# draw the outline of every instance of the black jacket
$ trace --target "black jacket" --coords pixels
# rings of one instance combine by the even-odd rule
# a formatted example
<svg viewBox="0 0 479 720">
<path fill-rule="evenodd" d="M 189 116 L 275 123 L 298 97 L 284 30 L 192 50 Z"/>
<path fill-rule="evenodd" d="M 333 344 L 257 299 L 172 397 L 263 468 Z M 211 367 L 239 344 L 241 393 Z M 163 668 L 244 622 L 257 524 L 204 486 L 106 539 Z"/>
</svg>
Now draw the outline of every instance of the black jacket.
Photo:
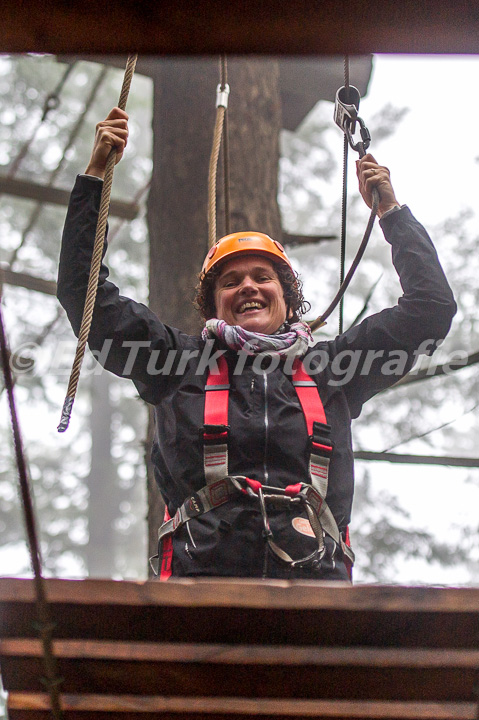
<svg viewBox="0 0 479 720">
<path fill-rule="evenodd" d="M 318 386 L 334 444 L 327 501 L 342 532 L 349 524 L 353 492 L 353 458 L 350 419 L 358 417 L 364 402 L 396 381 L 411 367 L 416 349 L 430 339 L 426 352 L 432 353 L 435 341 L 447 335 L 455 309 L 453 297 L 428 234 L 405 207 L 385 217 L 381 222 L 404 293 L 397 305 L 372 316 L 331 341 L 319 342 L 309 350 L 304 360 Z M 157 432 L 152 456 L 157 481 L 172 516 L 188 495 L 204 486 L 202 447 L 199 431 L 203 424 L 205 386 L 208 369 L 198 372 L 205 341 L 165 325 L 145 306 L 120 295 L 117 287 L 107 280 L 108 270 L 103 264 L 89 343 L 92 350 L 104 353 L 100 360 L 110 372 L 133 379 L 141 397 L 155 406 Z M 281 365 L 273 373 L 255 373 L 250 359 L 239 376 L 233 374 L 237 356 L 228 350 L 231 388 L 229 403 L 229 472 L 245 475 L 279 487 L 308 480 L 308 441 L 303 414 L 293 387 Z M 263 542 L 260 517 L 255 503 L 246 497 L 194 519 L 174 537 L 173 575 L 261 576 L 263 568 Z M 57 294 L 77 335 L 80 327 L 101 191 L 101 180 L 79 175 L 71 197 L 63 237 Z M 290 513 L 284 511 L 272 520 L 278 539 L 292 556 L 304 556 L 314 541 L 292 529 Z M 340 551 L 330 544 L 321 568 L 297 573 L 297 577 L 346 578 Z M 285 576 L 284 571 L 270 559 L 267 575 Z M 172 364 L 171 372 L 152 374 L 151 370 L 167 367 Z M 130 344 L 137 342 L 140 346 L 134 360 Z M 105 340 L 112 343 L 107 353 Z"/>
</svg>

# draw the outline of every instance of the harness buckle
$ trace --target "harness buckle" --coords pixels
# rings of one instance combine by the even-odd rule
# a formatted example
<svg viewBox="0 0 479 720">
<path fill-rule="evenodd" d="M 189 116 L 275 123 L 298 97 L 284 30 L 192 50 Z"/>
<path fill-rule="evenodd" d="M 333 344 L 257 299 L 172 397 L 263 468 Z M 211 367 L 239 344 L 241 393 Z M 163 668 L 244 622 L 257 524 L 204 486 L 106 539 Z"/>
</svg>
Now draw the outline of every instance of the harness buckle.
<svg viewBox="0 0 479 720">
<path fill-rule="evenodd" d="M 331 426 L 327 424 L 314 421 L 313 424 L 313 431 L 310 437 L 311 449 L 315 454 L 330 457 L 333 450 L 334 446 L 330 438 L 331 432 Z"/>
<path fill-rule="evenodd" d="M 207 445 L 222 443 L 227 443 L 229 435 L 230 426 L 223 424 L 214 425 L 210 424 L 206 424 L 201 428 L 199 430 L 200 440 Z"/>
</svg>

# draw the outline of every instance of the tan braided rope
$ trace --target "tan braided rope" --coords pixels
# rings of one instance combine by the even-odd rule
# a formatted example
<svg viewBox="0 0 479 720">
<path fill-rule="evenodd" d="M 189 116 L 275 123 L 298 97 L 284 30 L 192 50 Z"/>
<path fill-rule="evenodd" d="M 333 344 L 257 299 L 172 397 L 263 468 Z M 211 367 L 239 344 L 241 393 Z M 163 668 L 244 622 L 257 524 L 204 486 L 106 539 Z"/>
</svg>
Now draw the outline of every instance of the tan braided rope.
<svg viewBox="0 0 479 720">
<path fill-rule="evenodd" d="M 87 341 L 89 336 L 96 297 L 109 209 L 114 169 L 116 157 L 116 150 L 114 146 L 110 151 L 107 161 L 100 203 L 99 215 L 97 225 L 89 278 L 84 308 L 75 356 L 62 412 L 61 420 L 57 430 L 62 433 L 68 428 L 73 404 L 76 394 Z M 118 106 L 121 110 L 125 110 L 132 79 L 135 69 L 137 58 L 136 54 L 128 57 L 121 91 Z"/>
<path fill-rule="evenodd" d="M 208 246 L 211 247 L 216 243 L 216 191 L 217 169 L 222 136 L 224 119 L 226 111 L 226 107 L 219 105 L 217 109 L 215 125 L 214 129 L 213 142 L 210 158 L 208 180 Z"/>
</svg>

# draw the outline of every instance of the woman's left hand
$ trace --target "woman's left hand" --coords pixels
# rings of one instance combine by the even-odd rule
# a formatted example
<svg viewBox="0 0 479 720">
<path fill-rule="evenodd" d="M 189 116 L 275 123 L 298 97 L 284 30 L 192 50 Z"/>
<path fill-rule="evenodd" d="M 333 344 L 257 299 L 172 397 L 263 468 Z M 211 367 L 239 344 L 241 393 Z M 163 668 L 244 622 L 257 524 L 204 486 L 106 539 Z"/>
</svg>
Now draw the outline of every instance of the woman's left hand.
<svg viewBox="0 0 479 720">
<path fill-rule="evenodd" d="M 368 207 L 372 208 L 372 192 L 373 188 L 377 189 L 379 196 L 378 216 L 380 217 L 386 212 L 399 204 L 396 198 L 390 179 L 390 173 L 388 167 L 380 166 L 371 154 L 367 154 L 356 162 L 356 170 L 359 183 L 359 189 L 360 193 Z"/>
</svg>

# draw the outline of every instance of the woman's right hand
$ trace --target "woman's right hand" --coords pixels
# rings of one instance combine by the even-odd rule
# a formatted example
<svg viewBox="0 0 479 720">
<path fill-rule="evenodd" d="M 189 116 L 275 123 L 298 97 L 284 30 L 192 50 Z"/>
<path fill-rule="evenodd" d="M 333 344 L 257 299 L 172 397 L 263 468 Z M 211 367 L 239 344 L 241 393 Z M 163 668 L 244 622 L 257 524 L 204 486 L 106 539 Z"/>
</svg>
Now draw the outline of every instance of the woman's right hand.
<svg viewBox="0 0 479 720">
<path fill-rule="evenodd" d="M 105 120 L 97 124 L 94 144 L 91 157 L 88 165 L 85 174 L 95 176 L 103 179 L 109 154 L 112 148 L 116 147 L 116 164 L 120 161 L 127 143 L 128 137 L 128 114 L 116 106 L 111 111 Z"/>
</svg>

